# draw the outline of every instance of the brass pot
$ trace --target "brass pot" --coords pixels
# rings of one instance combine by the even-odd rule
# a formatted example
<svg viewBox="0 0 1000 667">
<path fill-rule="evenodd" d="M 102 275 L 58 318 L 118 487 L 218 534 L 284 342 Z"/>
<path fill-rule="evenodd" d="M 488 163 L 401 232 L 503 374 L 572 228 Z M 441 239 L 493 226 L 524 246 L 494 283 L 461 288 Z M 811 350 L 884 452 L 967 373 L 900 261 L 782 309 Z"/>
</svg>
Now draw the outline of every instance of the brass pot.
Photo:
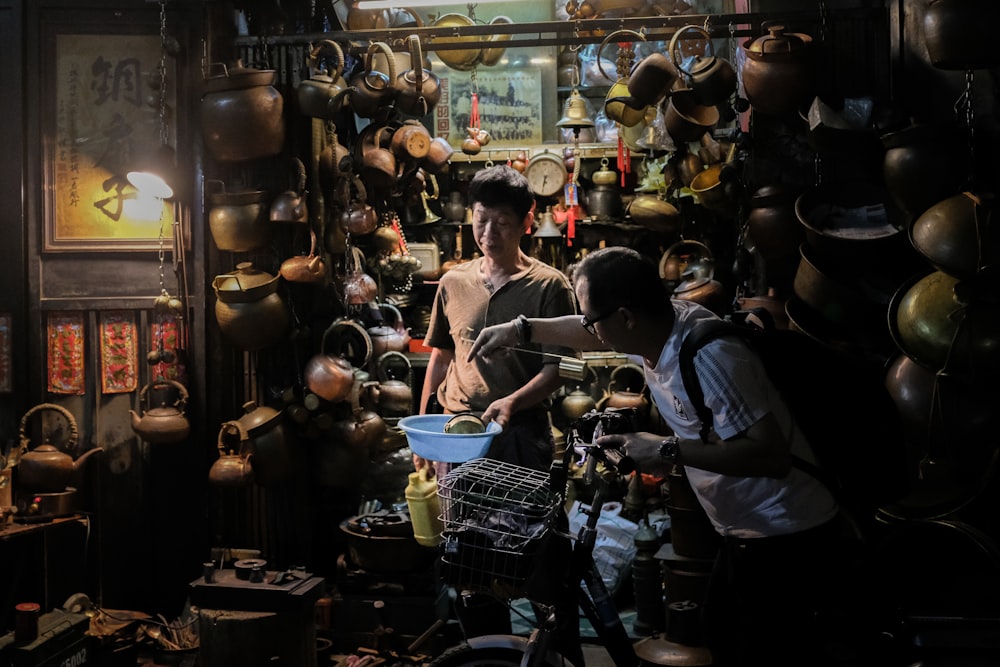
<svg viewBox="0 0 1000 667">
<path fill-rule="evenodd" d="M 1000 20 L 1000 7 L 992 0 L 928 0 L 923 22 L 924 38 L 931 63 L 937 68 L 949 70 L 970 70 L 991 68 L 1000 64 L 1000 58 L 995 47 L 994 27 Z"/>
<path fill-rule="evenodd" d="M 471 71 L 480 61 L 482 54 L 481 49 L 475 48 L 467 49 L 446 49 L 437 51 L 437 55 L 449 68 L 461 71 Z M 460 32 L 461 28 L 475 25 L 474 21 L 467 16 L 456 13 L 447 13 L 440 16 L 432 23 L 432 27 L 441 28 L 455 32 Z M 456 37 L 441 37 L 434 40 L 436 44 L 444 43 L 449 44 L 475 43 L 479 40 L 479 36 L 458 36 Z"/>
<path fill-rule="evenodd" d="M 233 272 L 217 276 L 212 283 L 216 296 L 215 315 L 224 338 L 233 346 L 245 351 L 256 351 L 274 344 L 286 334 L 290 320 L 287 305 L 278 293 L 279 277 L 254 268 L 252 262 L 240 262 Z"/>
<path fill-rule="evenodd" d="M 243 161 L 275 155 L 283 151 L 285 140 L 285 125 L 283 119 L 283 97 L 274 86 L 276 71 L 237 66 L 229 67 L 222 63 L 212 63 L 209 76 L 204 79 L 202 96 L 199 109 L 199 120 L 206 147 L 215 159 L 225 162 Z"/>
<path fill-rule="evenodd" d="M 767 27 L 768 34 L 744 42 L 743 49 L 747 56 L 742 65 L 741 78 L 747 98 L 754 110 L 764 114 L 778 115 L 795 112 L 809 96 L 813 88 L 814 79 L 811 36 L 801 33 L 789 33 L 785 31 L 785 26 L 779 23 L 773 23 Z"/>
<path fill-rule="evenodd" d="M 972 277 L 982 268 L 995 264 L 1000 257 L 1000 236 L 992 223 L 992 217 L 994 201 L 991 194 L 977 195 L 970 192 L 964 192 L 947 198 L 930 207 L 915 219 L 910 229 L 910 240 L 915 249 L 937 268 L 957 277 Z"/>
<path fill-rule="evenodd" d="M 1000 372 L 1000 312 L 994 304 L 992 295 L 997 291 L 997 278 L 989 273 L 963 281 L 942 271 L 934 271 L 924 276 L 908 281 L 899 287 L 890 304 L 889 311 L 890 331 L 898 347 L 917 362 L 935 372 L 946 371 L 957 374 L 982 377 Z"/>
<path fill-rule="evenodd" d="M 256 481 L 265 486 L 282 482 L 290 478 L 294 471 L 294 452 L 284 426 L 284 412 L 267 406 L 260 406 L 254 401 L 248 401 L 243 406 L 244 413 L 237 421 L 248 438 L 247 451 L 253 455 L 251 461 Z"/>
<path fill-rule="evenodd" d="M 797 255 L 799 246 L 805 239 L 805 231 L 796 216 L 794 206 L 798 193 L 782 186 L 763 186 L 756 191 L 750 200 L 750 207 L 747 216 L 747 234 L 757 252 L 764 260 L 779 260 Z"/>
<path fill-rule="evenodd" d="M 270 245 L 272 235 L 272 228 L 268 219 L 267 192 L 262 190 L 251 190 L 227 192 L 223 181 L 207 181 L 218 185 L 219 191 L 208 193 L 209 209 L 209 227 L 214 243 L 219 250 L 233 252 L 246 252 Z"/>
<path fill-rule="evenodd" d="M 936 203 L 960 192 L 963 184 L 968 179 L 971 166 L 971 155 L 968 143 L 959 127 L 954 122 L 918 124 L 881 136 L 884 151 L 882 171 L 886 187 L 896 203 L 905 211 L 913 215 L 919 215 Z"/>
</svg>

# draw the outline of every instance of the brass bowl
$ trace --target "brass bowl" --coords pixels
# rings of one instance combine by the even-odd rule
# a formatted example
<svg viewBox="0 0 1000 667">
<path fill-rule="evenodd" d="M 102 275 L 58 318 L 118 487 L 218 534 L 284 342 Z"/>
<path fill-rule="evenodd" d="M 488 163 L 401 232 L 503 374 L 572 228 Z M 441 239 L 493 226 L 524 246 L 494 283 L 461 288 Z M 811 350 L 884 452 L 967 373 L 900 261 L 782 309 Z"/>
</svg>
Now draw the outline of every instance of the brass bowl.
<svg viewBox="0 0 1000 667">
<path fill-rule="evenodd" d="M 470 71 L 481 61 L 483 51 L 474 47 L 473 49 L 456 49 L 438 50 L 437 55 L 448 67 L 461 71 Z M 474 21 L 467 16 L 456 13 L 448 13 L 439 17 L 432 23 L 432 27 L 451 29 L 474 26 Z M 460 43 L 475 43 L 480 39 L 476 36 L 463 36 L 459 37 L 435 37 L 433 41 L 434 45 Z"/>
</svg>

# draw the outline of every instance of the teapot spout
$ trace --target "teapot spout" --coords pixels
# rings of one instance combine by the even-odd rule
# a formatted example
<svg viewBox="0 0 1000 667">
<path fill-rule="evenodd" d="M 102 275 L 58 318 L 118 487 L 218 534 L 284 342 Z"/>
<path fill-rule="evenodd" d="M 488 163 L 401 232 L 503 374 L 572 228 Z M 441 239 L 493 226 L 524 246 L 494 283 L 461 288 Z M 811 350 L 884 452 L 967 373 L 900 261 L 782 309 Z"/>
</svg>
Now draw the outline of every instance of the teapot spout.
<svg viewBox="0 0 1000 667">
<path fill-rule="evenodd" d="M 132 428 L 136 433 L 140 433 L 141 429 L 141 419 L 139 415 L 133 410 L 128 410 L 131 418 L 131 424 Z"/>
<path fill-rule="evenodd" d="M 75 459 L 73 466 L 74 474 L 78 473 L 83 467 L 87 459 L 96 454 L 104 451 L 103 447 L 94 447 Z"/>
</svg>

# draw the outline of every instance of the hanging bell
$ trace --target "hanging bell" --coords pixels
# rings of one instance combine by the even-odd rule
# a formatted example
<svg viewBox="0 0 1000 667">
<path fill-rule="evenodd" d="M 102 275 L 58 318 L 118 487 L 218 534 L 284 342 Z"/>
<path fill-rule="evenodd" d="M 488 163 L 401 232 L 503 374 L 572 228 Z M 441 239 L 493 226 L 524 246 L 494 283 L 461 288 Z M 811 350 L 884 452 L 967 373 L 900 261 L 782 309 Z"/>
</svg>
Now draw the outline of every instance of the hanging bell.
<svg viewBox="0 0 1000 667">
<path fill-rule="evenodd" d="M 563 235 L 555 220 L 550 208 L 539 215 L 540 223 L 538 227 L 532 235 L 536 238 L 558 238 Z"/>
<path fill-rule="evenodd" d="M 562 128 L 571 129 L 575 135 L 579 135 L 580 130 L 584 128 L 591 128 L 595 126 L 595 122 L 590 116 L 586 100 L 580 94 L 578 90 L 574 88 L 564 104 L 563 115 L 561 119 L 556 123 L 557 127 Z"/>
</svg>

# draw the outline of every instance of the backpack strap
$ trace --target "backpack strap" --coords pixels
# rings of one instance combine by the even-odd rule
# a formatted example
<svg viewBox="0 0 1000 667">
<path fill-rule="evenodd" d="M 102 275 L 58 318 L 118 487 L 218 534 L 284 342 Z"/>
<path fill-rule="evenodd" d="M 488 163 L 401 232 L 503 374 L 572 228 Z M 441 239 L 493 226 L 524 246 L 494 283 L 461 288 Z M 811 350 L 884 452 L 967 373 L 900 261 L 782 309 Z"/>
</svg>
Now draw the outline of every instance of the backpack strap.
<svg viewBox="0 0 1000 667">
<path fill-rule="evenodd" d="M 708 436 L 713 424 L 712 413 L 705 403 L 704 394 L 694 364 L 695 355 L 703 346 L 720 337 L 728 335 L 746 339 L 750 332 L 744 327 L 722 320 L 711 319 L 696 322 L 681 344 L 678 357 L 679 368 L 683 384 L 701 425 L 699 434 L 703 442 L 708 442 Z"/>
<path fill-rule="evenodd" d="M 703 442 L 707 443 L 713 422 L 713 414 L 705 403 L 704 394 L 694 364 L 696 352 L 713 340 L 725 336 L 738 337 L 753 345 L 753 337 L 769 326 L 768 321 L 754 322 L 748 317 L 739 319 L 739 324 L 723 320 L 703 320 L 696 323 L 682 342 L 678 357 L 678 362 L 683 384 L 690 400 L 695 408 L 696 414 L 701 424 L 699 434 Z M 831 476 L 818 466 L 794 454 L 791 455 L 792 465 L 811 475 L 822 483 L 839 499 L 838 486 Z M 751 311 L 740 315 L 749 316 L 757 316 L 756 312 Z"/>
</svg>

